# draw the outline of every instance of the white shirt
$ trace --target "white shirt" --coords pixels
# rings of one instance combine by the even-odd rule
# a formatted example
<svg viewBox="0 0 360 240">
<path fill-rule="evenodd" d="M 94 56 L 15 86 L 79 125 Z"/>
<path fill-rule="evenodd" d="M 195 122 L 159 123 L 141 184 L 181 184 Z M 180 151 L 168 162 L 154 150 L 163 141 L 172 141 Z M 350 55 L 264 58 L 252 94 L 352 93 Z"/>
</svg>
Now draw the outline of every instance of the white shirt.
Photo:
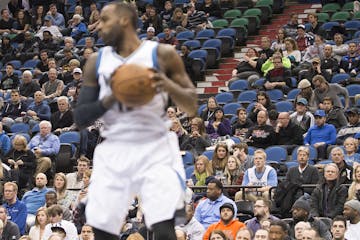
<svg viewBox="0 0 360 240">
<path fill-rule="evenodd" d="M 347 229 L 345 233 L 345 238 L 348 240 L 359 240 L 360 238 L 360 222 L 359 222 L 356 224 L 351 224 L 348 220 L 347 222 Z"/>
<path fill-rule="evenodd" d="M 61 227 L 65 230 L 66 234 L 66 236 L 64 240 L 78 240 L 78 237 L 77 230 L 74 224 L 71 222 L 65 220 L 61 220 L 59 223 L 55 223 L 55 224 L 50 223 L 45 226 L 44 232 L 42 240 L 47 240 L 50 236 L 52 233 L 51 227 L 56 226 Z"/>
</svg>

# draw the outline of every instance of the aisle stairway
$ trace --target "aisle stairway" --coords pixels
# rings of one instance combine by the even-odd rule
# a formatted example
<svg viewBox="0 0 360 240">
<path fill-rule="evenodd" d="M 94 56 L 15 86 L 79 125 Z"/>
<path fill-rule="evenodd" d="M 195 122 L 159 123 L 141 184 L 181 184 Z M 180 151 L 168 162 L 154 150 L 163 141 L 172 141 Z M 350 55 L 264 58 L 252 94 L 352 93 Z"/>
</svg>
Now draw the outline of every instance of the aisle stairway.
<svg viewBox="0 0 360 240">
<path fill-rule="evenodd" d="M 282 14 L 274 14 L 271 23 L 267 25 L 263 25 L 260 30 L 258 35 L 248 37 L 247 44 L 245 48 L 245 46 L 237 49 L 234 55 L 234 58 L 222 58 L 218 69 L 211 69 L 207 71 L 206 81 L 197 83 L 197 91 L 200 100 L 206 100 L 210 96 L 215 94 L 221 91 L 227 91 L 226 81 L 230 79 L 232 70 L 236 67 L 237 63 L 237 59 L 241 57 L 246 52 L 246 47 L 255 47 L 259 46 L 261 37 L 266 36 L 270 37 L 273 41 L 279 28 L 286 24 L 289 21 L 290 15 L 292 12 L 299 14 L 299 23 L 303 23 L 307 18 L 307 13 L 311 12 L 315 12 L 321 8 L 321 4 L 301 4 L 289 2 Z"/>
</svg>

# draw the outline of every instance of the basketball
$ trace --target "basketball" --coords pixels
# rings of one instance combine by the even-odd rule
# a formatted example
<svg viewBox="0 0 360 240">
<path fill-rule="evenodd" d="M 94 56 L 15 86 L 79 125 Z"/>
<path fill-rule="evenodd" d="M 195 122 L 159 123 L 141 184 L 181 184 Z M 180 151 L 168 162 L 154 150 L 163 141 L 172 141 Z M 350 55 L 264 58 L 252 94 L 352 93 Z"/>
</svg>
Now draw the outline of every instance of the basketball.
<svg viewBox="0 0 360 240">
<path fill-rule="evenodd" d="M 154 74 L 154 70 L 141 65 L 135 64 L 123 64 L 113 72 L 111 79 L 111 87 L 115 98 L 126 106 L 131 107 L 137 107 L 145 104 L 151 101 L 154 96 L 156 92 L 155 88 L 151 86 L 153 82 L 152 77 Z"/>
</svg>

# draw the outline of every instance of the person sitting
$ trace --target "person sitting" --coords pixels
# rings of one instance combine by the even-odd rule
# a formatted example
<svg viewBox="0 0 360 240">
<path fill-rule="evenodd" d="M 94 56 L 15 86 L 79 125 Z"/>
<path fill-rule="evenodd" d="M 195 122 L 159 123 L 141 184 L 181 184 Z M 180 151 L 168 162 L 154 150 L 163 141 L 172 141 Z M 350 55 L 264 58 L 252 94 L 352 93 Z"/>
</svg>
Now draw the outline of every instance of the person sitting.
<svg viewBox="0 0 360 240">
<path fill-rule="evenodd" d="M 153 27 L 148 27 L 146 32 L 146 36 L 141 39 L 142 41 L 147 40 L 152 41 L 159 42 L 159 38 L 155 35 L 155 28 Z"/>
<path fill-rule="evenodd" d="M 274 145 L 275 141 L 275 133 L 273 127 L 269 125 L 267 125 L 268 115 L 267 111 L 260 110 L 257 115 L 257 124 L 249 129 L 248 133 L 246 134 L 246 138 L 248 142 L 248 145 L 253 146 L 257 148 L 261 148 L 265 149 L 266 147 Z"/>
<path fill-rule="evenodd" d="M 41 90 L 44 94 L 45 95 L 45 99 L 50 103 L 52 103 L 56 98 L 60 96 L 63 90 L 64 86 L 64 84 L 62 80 L 57 79 L 57 70 L 54 68 L 50 68 L 48 72 L 48 75 L 49 81 L 45 82 L 42 86 L 42 88 Z"/>
<path fill-rule="evenodd" d="M 14 89 L 11 92 L 10 101 L 4 105 L 2 113 L 2 122 L 8 129 L 16 122 L 22 122 L 23 118 L 24 115 L 25 117 L 26 111 L 26 104 L 21 101 L 20 94 L 18 90 Z"/>
<path fill-rule="evenodd" d="M 314 62 L 313 59 L 318 58 L 318 59 L 322 59 L 324 55 L 324 41 L 323 37 L 319 36 L 320 35 L 315 35 L 314 42 L 315 43 L 307 47 L 303 56 L 302 61 L 306 63 L 307 62 L 309 63 Z"/>
<path fill-rule="evenodd" d="M 13 221 L 9 220 L 7 211 L 5 207 L 4 206 L 0 206 L 0 219 L 2 223 L 3 227 L 2 230 L 2 238 L 5 239 L 18 239 L 20 238 L 20 234 L 19 227 Z"/>
<path fill-rule="evenodd" d="M 20 189 L 34 186 L 33 185 L 33 176 L 35 172 L 36 166 L 36 161 L 34 153 L 30 150 L 29 150 L 27 145 L 27 141 L 25 137 L 21 135 L 16 135 L 12 142 L 12 148 L 9 152 L 4 159 L 4 163 L 8 165 L 12 170 L 12 177 L 17 183 Z"/>
<path fill-rule="evenodd" d="M 243 58 L 239 59 L 240 61 L 236 67 L 236 68 L 232 70 L 232 78 L 228 81 L 228 86 L 230 86 L 232 82 L 236 81 L 238 79 L 247 79 L 249 83 L 249 85 L 252 85 L 256 80 L 260 78 L 260 74 L 259 67 L 257 63 L 258 57 L 258 52 L 253 48 L 249 48 L 243 57 Z"/>
<path fill-rule="evenodd" d="M 28 145 L 31 151 L 33 151 L 36 157 L 37 163 L 36 174 L 41 173 L 45 173 L 51 168 L 52 164 L 52 158 L 55 158 L 56 154 L 58 154 L 60 147 L 60 142 L 58 137 L 51 133 L 51 129 L 52 127 L 50 122 L 44 120 L 39 123 L 40 132 L 33 137 L 30 141 Z"/>
<path fill-rule="evenodd" d="M 264 91 L 259 91 L 257 94 L 256 98 L 256 102 L 254 106 L 250 111 L 248 116 L 253 123 L 255 123 L 257 120 L 257 115 L 261 110 L 264 111 L 270 112 L 270 111 L 275 109 L 275 105 L 273 104 L 272 103 L 270 98 L 266 92 Z"/>
<path fill-rule="evenodd" d="M 243 142 L 242 142 L 238 144 L 234 144 L 232 147 L 233 151 L 233 156 L 234 156 L 240 160 L 241 166 L 240 165 L 241 171 L 245 172 L 246 170 L 254 166 L 253 156 L 249 155 L 249 149 L 247 144 Z"/>
<path fill-rule="evenodd" d="M 48 223 L 48 219 L 46 213 L 46 208 L 44 207 L 40 207 L 36 212 L 36 214 L 35 225 L 30 228 L 29 233 L 29 237 L 32 239 L 42 239 L 45 227 Z"/>
<path fill-rule="evenodd" d="M 213 176 L 213 171 L 210 163 L 208 158 L 204 155 L 199 155 L 195 160 L 194 166 L 194 171 L 187 183 L 188 186 L 205 186 L 206 184 L 206 179 L 211 176 Z M 199 190 L 195 190 L 196 193 Z"/>
<path fill-rule="evenodd" d="M 227 165 L 227 161 L 229 156 L 229 149 L 227 145 L 227 144 L 221 142 L 217 144 L 216 145 L 212 159 L 210 163 L 213 171 L 213 174 L 217 179 L 222 180 L 224 176 L 225 165 L 226 166 Z"/>
<path fill-rule="evenodd" d="M 235 198 L 236 201 L 243 199 L 243 196 L 245 196 L 245 199 L 255 202 L 257 198 L 257 196 L 261 196 L 266 199 L 269 199 L 269 191 L 271 187 L 276 187 L 278 183 L 277 174 L 274 168 L 266 164 L 266 160 L 267 156 L 264 150 L 259 149 L 254 152 L 254 166 L 246 170 L 244 175 L 242 184 L 240 185 L 247 186 L 259 186 L 259 188 L 246 188 L 243 190 L 236 193 Z"/>
<path fill-rule="evenodd" d="M 308 79 L 303 79 L 298 83 L 298 87 L 296 88 L 300 89 L 300 91 L 295 98 L 295 104 L 300 98 L 304 98 L 307 102 L 307 108 L 311 113 L 315 112 L 318 108 L 318 106 L 316 102 L 315 101 L 315 96 L 314 91 L 310 82 Z"/>
<path fill-rule="evenodd" d="M 53 34 L 50 31 L 46 30 L 40 35 L 42 36 L 42 40 L 39 40 L 39 48 L 40 52 L 45 50 L 46 51 L 48 52 L 49 56 L 53 57 L 59 47 L 59 45 L 57 42 L 56 38 L 53 38 Z"/>
<path fill-rule="evenodd" d="M 179 147 L 182 149 L 192 151 L 196 155 L 200 155 L 207 149 L 205 148 L 211 146 L 211 141 L 206 132 L 203 120 L 200 118 L 196 117 L 191 120 L 191 131 L 187 138 L 183 141 L 182 146 Z"/>
<path fill-rule="evenodd" d="M 329 158 L 333 161 L 332 162 L 336 164 L 339 170 L 338 179 L 339 184 L 350 184 L 352 181 L 352 177 L 353 167 L 346 162 L 345 163 L 344 153 L 343 149 L 340 147 L 335 147 L 331 149 L 331 150 Z"/>
<path fill-rule="evenodd" d="M 347 229 L 345 232 L 345 239 L 358 239 L 360 236 L 359 232 L 360 212 L 360 204 L 359 200 L 355 200 L 354 199 L 347 201 L 344 205 L 344 209 L 343 214 L 348 221 L 349 221 L 348 224 Z"/>
<path fill-rule="evenodd" d="M 22 75 L 22 82 L 19 87 L 19 91 L 21 96 L 21 99 L 24 101 L 28 100 L 31 101 L 36 91 L 40 91 L 40 87 L 39 84 L 34 81 L 33 80 L 33 76 L 30 70 L 25 70 Z"/>
<path fill-rule="evenodd" d="M 357 164 L 360 164 L 360 155 L 357 151 L 359 144 L 358 140 L 352 137 L 347 137 L 349 138 L 346 138 L 343 145 L 344 149 L 344 159 L 347 164 L 354 166 Z"/>
<path fill-rule="evenodd" d="M 219 210 L 220 212 L 220 218 L 219 222 L 214 223 L 209 226 L 204 234 L 203 239 L 203 240 L 211 240 L 212 238 L 210 239 L 210 234 L 215 230 L 221 230 L 225 232 L 227 236 L 231 239 L 235 239 L 237 233 L 239 229 L 245 227 L 245 224 L 234 218 L 236 215 L 236 213 L 232 204 L 230 203 L 223 203 L 225 204 L 221 205 Z"/>
<path fill-rule="evenodd" d="M 41 39 L 42 40 L 45 38 L 44 33 L 46 32 L 52 36 L 54 36 L 54 40 L 59 41 L 63 38 L 63 36 L 58 27 L 52 23 L 51 18 L 48 14 L 44 18 L 44 26 L 41 27 L 35 35 L 37 37 Z"/>
<path fill-rule="evenodd" d="M 347 120 L 342 109 L 333 105 L 333 100 L 329 97 L 324 97 L 322 102 L 323 110 L 325 111 L 326 115 L 326 123 L 331 124 L 338 130 L 339 129 L 342 127 L 347 125 Z"/>
<path fill-rule="evenodd" d="M 160 44 L 161 43 L 168 44 L 175 46 L 177 46 L 179 43 L 175 36 L 173 34 L 172 36 L 171 29 L 167 26 L 165 26 L 163 31 L 165 35 L 164 37 L 159 39 Z"/>
<path fill-rule="evenodd" d="M 73 117 L 73 113 L 70 108 L 68 100 L 68 98 L 64 96 L 57 97 L 57 101 L 58 111 L 52 114 L 50 120 L 52 126 L 54 130 L 53 129 L 54 134 L 59 135 L 64 131 L 69 131 L 69 129 L 73 124 L 74 122 Z"/>
<path fill-rule="evenodd" d="M 188 203 L 190 204 L 186 204 L 185 208 L 186 216 L 186 221 L 184 225 L 176 226 L 175 228 L 183 231 L 186 232 L 187 236 L 192 239 L 197 240 L 201 240 L 205 231 L 204 227 L 203 226 L 194 216 L 194 204 L 192 203 Z"/>
<path fill-rule="evenodd" d="M 333 38 L 335 43 L 335 45 L 332 45 L 334 58 L 336 59 L 339 64 L 341 60 L 348 52 L 349 50 L 349 45 L 344 43 L 343 35 L 339 33 L 336 33 Z"/>
<path fill-rule="evenodd" d="M 243 178 L 244 173 L 241 168 L 242 167 L 241 163 L 239 159 L 232 155 L 230 155 L 227 160 L 227 163 L 225 167 L 222 182 L 225 185 L 241 185 Z M 225 191 L 227 192 L 229 196 L 233 198 L 238 190 L 239 189 L 229 188 Z"/>
<path fill-rule="evenodd" d="M 272 221 L 280 219 L 270 213 L 271 203 L 272 202 L 263 198 L 259 198 L 261 199 L 256 200 L 253 205 L 254 213 L 254 217 L 250 219 L 245 222 L 247 228 L 251 230 L 252 232 L 256 232 L 260 229 L 262 229 L 261 222 L 266 221 L 264 220 Z"/>
<path fill-rule="evenodd" d="M 326 115 L 324 110 L 317 110 L 314 115 L 315 117 L 315 125 L 309 129 L 304 139 L 304 144 L 307 145 L 311 145 L 317 149 L 319 159 L 326 159 L 326 150 L 328 146 L 328 145 L 335 144 L 336 138 L 336 130 L 334 126 L 330 124 L 325 123 L 326 119 Z"/>
<path fill-rule="evenodd" d="M 90 169 L 90 160 L 87 158 L 83 156 L 77 160 L 77 171 L 70 173 L 69 172 L 66 176 L 67 182 L 67 189 L 72 189 L 73 192 L 74 190 L 74 194 L 76 194 L 84 187 L 82 179 L 85 171 Z"/>
<path fill-rule="evenodd" d="M 232 135 L 237 137 L 241 139 L 241 140 L 245 139 L 245 136 L 248 131 L 248 129 L 254 125 L 254 123 L 247 117 L 247 113 L 246 109 L 241 107 L 242 108 L 237 109 L 237 121 L 232 124 Z"/>
<path fill-rule="evenodd" d="M 360 61 L 358 53 L 358 47 L 356 43 L 354 42 L 350 42 L 348 45 L 348 54 L 342 57 L 339 65 L 340 67 L 340 73 L 347 73 L 351 75 L 352 76 L 356 76 L 359 70 L 360 65 Z"/>
<path fill-rule="evenodd" d="M 337 60 L 333 56 L 333 49 L 331 45 L 327 44 L 326 44 L 324 48 L 324 56 L 321 60 L 321 69 L 327 71 L 330 75 L 331 77 L 338 73 L 339 73 L 339 64 Z"/>
<path fill-rule="evenodd" d="M 57 204 L 58 204 L 66 209 L 70 209 L 70 208 L 73 203 L 75 199 L 75 194 L 71 191 L 67 190 L 67 185 L 66 176 L 64 173 L 60 172 L 58 173 L 56 173 L 54 179 L 54 184 L 53 188 L 54 190 L 57 194 Z"/>
<path fill-rule="evenodd" d="M 87 35 L 87 28 L 86 24 L 82 22 L 82 17 L 78 14 L 74 14 L 72 18 L 72 22 L 70 26 L 69 27 L 71 28 L 71 32 L 70 36 L 77 41 L 81 39 L 86 33 Z"/>
<path fill-rule="evenodd" d="M 218 108 L 214 110 L 215 114 L 214 120 L 210 120 L 209 123 L 206 128 L 206 131 L 210 138 L 214 140 L 218 138 L 218 137 L 222 137 L 227 135 L 231 135 L 231 126 L 230 121 L 226 118 L 225 118 L 223 109 L 222 108 Z"/>
<path fill-rule="evenodd" d="M 322 67 L 321 63 L 321 59 L 317 57 L 310 59 L 308 63 L 311 64 L 310 67 L 299 72 L 299 79 L 314 79 L 315 76 L 320 75 L 328 82 L 332 81 L 331 80 L 331 74 L 326 70 Z"/>
<path fill-rule="evenodd" d="M 290 78 L 291 74 L 290 70 L 284 67 L 283 65 L 282 58 L 279 56 L 275 56 L 271 59 L 274 65 L 274 69 L 270 70 L 266 75 L 266 80 L 264 86 L 266 90 L 277 89 L 282 90 L 286 95 L 289 90 L 290 90 L 291 86 L 291 82 Z"/>
<path fill-rule="evenodd" d="M 15 69 L 13 64 L 11 63 L 7 63 L 5 67 L 5 73 L 2 77 L 1 82 L 1 90 L 4 94 L 7 90 L 9 91 L 13 89 L 18 89 L 20 83 L 19 78 L 15 73 L 14 70 Z"/>
<path fill-rule="evenodd" d="M 45 207 L 48 208 L 54 205 L 57 205 L 58 203 L 58 197 L 57 193 L 53 190 L 50 189 L 45 195 Z M 62 205 L 58 205 L 63 209 L 63 219 L 68 221 L 72 221 L 73 220 L 73 216 L 71 211 L 69 207 L 66 207 Z"/>
<path fill-rule="evenodd" d="M 4 206 L 8 214 L 8 220 L 10 220 L 15 223 L 18 227 L 20 231 L 20 234 L 25 234 L 26 229 L 26 225 L 27 211 L 25 203 L 21 201 L 17 198 L 18 188 L 17 184 L 13 182 L 8 182 L 4 184 L 4 202 L 3 206 Z"/>
<path fill-rule="evenodd" d="M 286 145 L 289 152 L 291 152 L 293 148 L 297 145 L 302 145 L 303 141 L 302 129 L 297 125 L 290 121 L 290 116 L 288 112 L 280 112 L 278 116 L 278 122 L 275 129 L 275 134 L 277 141 L 277 145 Z"/>
<path fill-rule="evenodd" d="M 349 137 L 354 137 L 355 134 L 360 132 L 359 110 L 356 108 L 351 108 L 346 111 L 347 121 L 348 119 L 348 124 L 339 129 L 338 133 L 337 134 L 336 144 L 340 145 L 343 144 L 344 140 Z"/>
<path fill-rule="evenodd" d="M 34 102 L 33 102 L 28 106 L 26 114 L 27 114 L 29 125 L 32 127 L 40 122 L 40 121 L 45 120 L 50 120 L 51 112 L 50 108 L 47 102 L 44 101 L 44 94 L 40 91 L 36 91 L 34 95 Z"/>
<path fill-rule="evenodd" d="M 28 226 L 30 226 L 34 225 L 35 219 L 35 215 L 38 209 L 43 206 L 45 205 L 45 195 L 48 191 L 48 189 L 46 186 L 47 182 L 47 178 L 45 174 L 41 173 L 40 173 L 36 175 L 35 180 L 35 187 L 31 190 L 26 192 L 22 198 L 22 201 L 26 204 L 27 212 L 27 219 L 26 221 Z"/>
<path fill-rule="evenodd" d="M 208 181 L 207 186 L 207 193 L 206 191 L 207 198 L 200 201 L 195 211 L 194 217 L 204 226 L 205 230 L 212 224 L 218 222 L 220 219 L 220 213 L 219 208 L 225 203 L 229 203 L 233 205 L 234 209 L 234 213 L 237 213 L 237 209 L 236 205 L 234 201 L 226 197 L 223 193 L 223 186 L 220 180 L 213 178 Z M 233 219 L 237 216 L 234 214 Z"/>
<path fill-rule="evenodd" d="M 206 126 L 207 126 L 210 120 L 214 120 L 215 118 L 215 110 L 220 107 L 219 106 L 215 97 L 209 97 L 207 101 L 207 105 L 205 109 L 200 113 L 200 118 L 204 121 L 205 125 Z"/>
<path fill-rule="evenodd" d="M 334 163 L 330 163 L 325 166 L 324 171 L 324 181 L 314 189 L 311 195 L 310 202 L 311 209 L 310 214 L 314 217 L 327 217 L 332 218 L 343 213 L 343 207 L 347 197 L 347 188 L 339 183 L 338 179 L 339 175 L 339 170 L 338 166 Z"/>
</svg>

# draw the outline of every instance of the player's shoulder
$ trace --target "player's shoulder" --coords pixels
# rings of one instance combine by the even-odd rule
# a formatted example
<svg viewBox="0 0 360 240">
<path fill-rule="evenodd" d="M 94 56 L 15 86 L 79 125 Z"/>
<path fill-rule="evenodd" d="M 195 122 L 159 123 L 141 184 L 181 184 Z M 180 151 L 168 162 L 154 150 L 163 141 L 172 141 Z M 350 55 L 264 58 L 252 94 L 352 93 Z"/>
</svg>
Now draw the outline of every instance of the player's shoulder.
<svg viewBox="0 0 360 240">
<path fill-rule="evenodd" d="M 170 57 L 169 54 L 174 55 L 172 54 L 177 54 L 176 50 L 173 45 L 161 43 L 159 43 L 158 46 L 158 55 L 161 57 Z"/>
</svg>

